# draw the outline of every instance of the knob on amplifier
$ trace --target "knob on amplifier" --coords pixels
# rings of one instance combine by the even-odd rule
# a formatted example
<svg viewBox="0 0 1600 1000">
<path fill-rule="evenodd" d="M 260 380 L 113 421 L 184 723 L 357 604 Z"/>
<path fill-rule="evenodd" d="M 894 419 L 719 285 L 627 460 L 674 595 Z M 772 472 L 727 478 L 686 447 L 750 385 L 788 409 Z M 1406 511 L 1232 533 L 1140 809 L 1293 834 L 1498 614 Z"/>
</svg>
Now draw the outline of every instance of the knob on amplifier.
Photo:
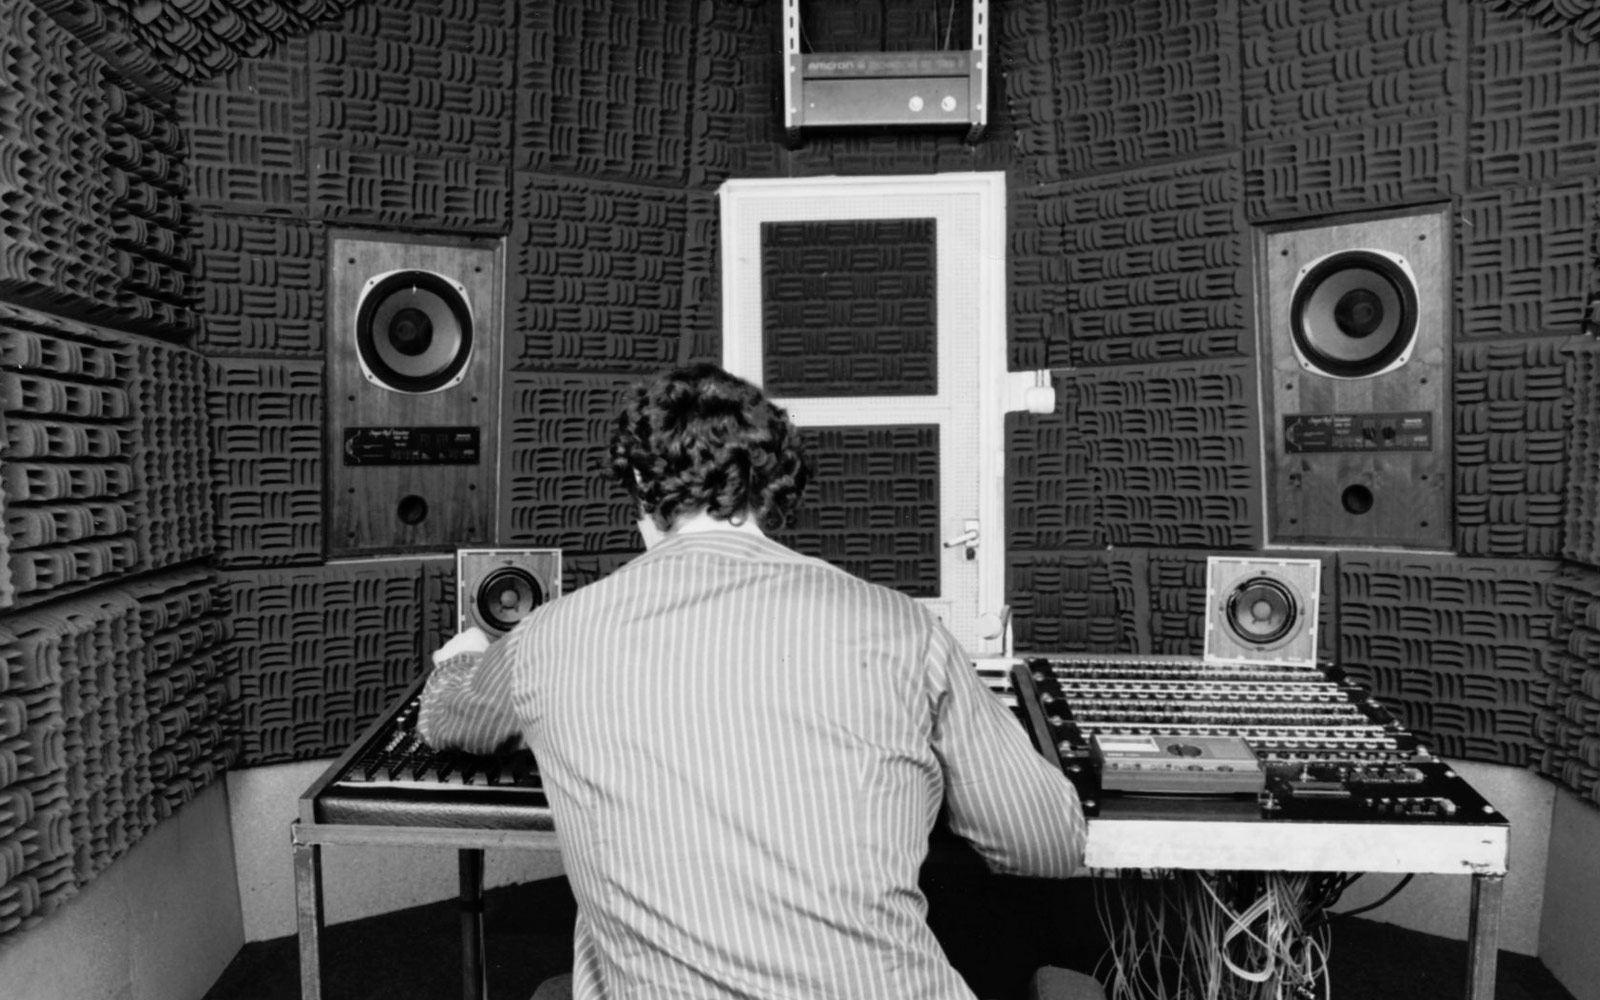
<svg viewBox="0 0 1600 1000">
<path fill-rule="evenodd" d="M 1316 665 L 1318 609 L 1321 572 L 1320 559 L 1208 558 L 1208 604 L 1204 659 L 1214 662 L 1243 662 L 1312 667 Z"/>
<path fill-rule="evenodd" d="M 476 626 L 492 639 L 504 634 L 544 603 L 559 597 L 561 589 L 561 554 L 559 549 L 464 549 L 457 552 L 457 604 L 458 630 Z"/>
</svg>

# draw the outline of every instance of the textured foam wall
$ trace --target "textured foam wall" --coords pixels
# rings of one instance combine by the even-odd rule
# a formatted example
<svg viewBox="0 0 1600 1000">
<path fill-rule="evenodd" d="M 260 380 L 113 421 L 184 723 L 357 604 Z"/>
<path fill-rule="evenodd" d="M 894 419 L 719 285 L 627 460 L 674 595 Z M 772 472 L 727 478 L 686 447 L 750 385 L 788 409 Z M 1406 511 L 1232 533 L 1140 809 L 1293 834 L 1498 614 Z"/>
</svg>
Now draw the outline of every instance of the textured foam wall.
<svg viewBox="0 0 1600 1000">
<path fill-rule="evenodd" d="M 1558 567 L 1554 563 L 1525 560 L 1465 559 L 1442 556 L 1345 553 L 1339 555 L 1339 661 L 1352 678 L 1369 687 L 1377 700 L 1445 756 L 1527 765 L 1539 759 L 1541 744 L 1533 726 L 1537 709 L 1544 702 L 1557 606 L 1551 587 Z"/>
<path fill-rule="evenodd" d="M 671 365 L 678 356 L 685 275 L 686 195 L 682 192 L 625 184 L 516 172 L 512 228 L 508 240 L 507 363 L 518 370 L 654 372 Z"/>
<path fill-rule="evenodd" d="M 446 587 L 425 573 L 426 559 L 349 562 L 327 566 L 223 572 L 222 579 L 233 627 L 226 655 L 236 658 L 239 764 L 246 766 L 321 757 L 348 746 L 424 672 L 423 638 L 435 638 L 444 613 L 424 603 L 424 595 L 437 600 Z"/>
<path fill-rule="evenodd" d="M 1557 610 L 1554 626 L 1554 650 L 1545 665 L 1547 683 L 1537 707 L 1536 730 L 1543 747 L 1535 762 L 1540 771 L 1600 805 L 1600 575 L 1591 567 L 1570 566 L 1558 574 L 1552 588 Z"/>
<path fill-rule="evenodd" d="M 1079 375 L 1078 429 L 1087 443 L 1088 465 L 1097 495 L 1102 536 L 1110 545 L 1127 546 L 1234 548 L 1254 545 L 1261 534 L 1258 414 L 1254 405 L 1255 369 L 1246 361 L 1084 369 Z"/>
<path fill-rule="evenodd" d="M 140 570 L 141 497 L 140 416 L 133 393 L 138 352 L 132 340 L 101 328 L 0 304 L 0 406 L 5 412 L 6 445 L 0 483 L 6 497 L 4 532 L 9 556 L 10 603 L 34 603 Z"/>
</svg>

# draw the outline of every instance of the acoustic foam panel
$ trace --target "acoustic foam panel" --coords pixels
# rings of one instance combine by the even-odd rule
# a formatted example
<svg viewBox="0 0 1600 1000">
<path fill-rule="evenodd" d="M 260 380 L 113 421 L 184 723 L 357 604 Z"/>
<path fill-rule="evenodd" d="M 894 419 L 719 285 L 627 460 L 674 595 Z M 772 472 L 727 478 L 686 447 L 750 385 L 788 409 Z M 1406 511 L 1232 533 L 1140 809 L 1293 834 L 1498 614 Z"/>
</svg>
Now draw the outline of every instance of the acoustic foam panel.
<svg viewBox="0 0 1600 1000">
<path fill-rule="evenodd" d="M 1206 0 L 1177 7 L 1154 0 L 1074 0 L 1053 7 L 1057 110 L 1055 147 L 1062 160 L 1062 177 L 1220 151 L 1238 147 L 1241 121 L 1239 3 L 1235 0 Z"/>
<path fill-rule="evenodd" d="M 1243 3 L 1239 9 L 1245 142 L 1316 132 L 1336 132 L 1381 119 L 1422 118 L 1458 112 L 1465 83 L 1468 5 L 1438 1 L 1398 4 L 1365 0 L 1334 6 L 1292 0 Z"/>
<path fill-rule="evenodd" d="M 1141 579 L 1144 553 L 1134 550 L 1108 550 L 1073 552 L 1007 552 L 1007 600 L 1013 611 L 1012 624 L 1015 650 L 1024 653 L 1089 652 L 1096 653 L 1127 653 L 1144 651 L 1139 645 L 1145 614 L 1140 602 L 1145 590 Z"/>
<path fill-rule="evenodd" d="M 515 173 L 512 226 L 507 242 L 507 360 L 514 369 L 653 373 L 676 363 L 683 324 L 688 194 L 634 185 L 520 173 Z"/>
<path fill-rule="evenodd" d="M 135 344 L 135 365 L 129 387 L 137 420 L 137 445 L 134 452 L 137 473 L 136 518 L 141 568 L 156 569 L 206 557 L 214 551 L 213 487 L 208 412 L 209 364 L 195 351 L 156 341 L 142 341 Z"/>
<path fill-rule="evenodd" d="M 1006 483 L 1006 552 L 1097 548 L 1103 546 L 1086 440 L 1077 432 L 1080 389 L 1074 379 L 1054 378 L 1057 409 L 1047 416 L 1018 412 L 1006 414 Z"/>
<path fill-rule="evenodd" d="M 217 212 L 305 219 L 309 211 L 308 152 L 310 113 L 306 39 L 293 37 L 229 71 L 184 88 L 178 99 L 190 167 L 189 201 L 202 211 L 201 226 L 207 229 L 218 223 Z"/>
<path fill-rule="evenodd" d="M 99 83 L 102 62 L 92 51 L 33 4 L 12 1 L 0 8 L 0 91 L 7 95 L 8 112 L 0 118 L 0 177 L 5 177 L 5 209 L 0 214 L 0 290 L 15 301 L 64 308 L 89 317 L 109 312 L 115 280 L 107 250 L 113 238 L 110 222 L 110 194 L 103 173 L 106 154 L 106 100 Z"/>
<path fill-rule="evenodd" d="M 775 397 L 804 397 L 933 395 L 938 392 L 937 339 L 937 258 L 934 218 L 769 222 L 761 223 L 761 275 L 763 387 Z"/>
<path fill-rule="evenodd" d="M 139 568 L 140 450 L 140 409 L 131 392 L 138 357 L 132 340 L 100 328 L 0 303 L 0 400 L 4 400 L 5 460 L 0 466 L 0 488 L 6 495 L 4 532 L 8 537 L 12 602 L 32 602 L 113 578 Z"/>
<path fill-rule="evenodd" d="M 1085 438 L 1105 543 L 1118 546 L 1234 548 L 1254 546 L 1261 534 L 1261 498 L 1253 366 L 1248 360 L 1082 370 L 1072 377 L 1079 387 L 1079 432 Z"/>
<path fill-rule="evenodd" d="M 240 767 L 328 756 L 342 751 L 422 674 L 426 660 L 420 641 L 440 613 L 423 605 L 425 559 L 355 561 L 318 567 L 224 572 L 222 576 L 235 629 L 227 652 L 237 658 Z"/>
<path fill-rule="evenodd" d="M 801 553 L 820 558 L 871 582 L 882 584 L 914 597 L 937 597 L 940 593 L 939 427 L 935 425 L 800 428 L 801 441 L 811 464 L 812 476 L 796 513 L 794 525 L 770 534 Z"/>
<path fill-rule="evenodd" d="M 196 342 L 209 356 L 232 355 L 321 358 L 325 347 L 326 237 L 324 229 L 297 220 L 204 213 L 195 232 L 195 284 L 202 321 Z"/>
<path fill-rule="evenodd" d="M 508 375 L 504 388 L 498 542 L 505 545 L 557 548 L 577 553 L 636 552 L 640 543 L 634 526 L 638 516 L 622 487 L 611 478 L 607 451 L 612 422 L 624 389 L 637 379 L 632 377 L 595 375 L 543 375 L 519 372 Z"/>
<path fill-rule="evenodd" d="M 1459 334 L 1463 340 L 1576 334 L 1580 330 L 1593 273 L 1592 216 L 1600 189 L 1600 177 L 1590 176 L 1512 189 L 1468 193 L 1459 199 L 1455 235 L 1457 263 L 1455 307 L 1459 314 Z"/>
<path fill-rule="evenodd" d="M 1592 567 L 1600 567 L 1600 348 L 1591 340 L 1572 345 L 1570 382 L 1568 392 L 1572 404 L 1567 449 L 1567 491 L 1564 510 L 1564 537 L 1561 555 L 1566 559 Z"/>
<path fill-rule="evenodd" d="M 109 252 L 116 283 L 113 304 L 119 326 L 173 341 L 188 341 L 195 325 L 190 286 L 193 256 L 189 242 L 185 203 L 188 182 L 186 154 L 175 108 L 168 102 L 152 98 L 108 75 L 102 80 L 106 101 L 106 141 L 105 179 L 110 191 L 109 209 L 112 238 Z"/>
<path fill-rule="evenodd" d="M 1456 352 L 1453 390 L 1456 552 L 1465 556 L 1556 558 L 1562 554 L 1568 490 L 1568 453 L 1574 419 L 1567 338 L 1544 338 L 1458 345 Z"/>
<path fill-rule="evenodd" d="M 1567 566 L 1561 569 L 1552 583 L 1552 595 L 1558 608 L 1546 670 L 1548 684 L 1537 706 L 1536 735 L 1542 745 L 1534 764 L 1540 772 L 1600 805 L 1600 575 L 1591 567 Z"/>
<path fill-rule="evenodd" d="M 715 59 L 697 59 L 700 14 L 692 0 L 653 0 L 623 6 L 599 0 L 579 0 L 569 3 L 527 6 L 516 28 L 514 132 L 516 168 L 571 176 L 680 185 L 688 179 L 692 144 L 706 128 L 697 122 L 692 98 L 697 66 L 713 66 Z"/>
<path fill-rule="evenodd" d="M 276 42 L 331 17 L 352 4 L 355 0 L 237 0 L 202 4 L 179 2 L 140 3 L 136 0 L 42 0 L 37 5 L 92 45 L 117 71 L 144 90 L 169 97 L 185 84 L 232 68 L 242 60 L 259 56 Z"/>
<path fill-rule="evenodd" d="M 1338 662 L 1350 678 L 1370 689 L 1374 698 L 1443 756 L 1522 766 L 1536 761 L 1541 749 L 1533 724 L 1548 683 L 1550 644 L 1558 611 L 1551 588 L 1558 564 L 1531 560 L 1479 559 L 1344 551 L 1339 556 Z"/>
<path fill-rule="evenodd" d="M 222 566 L 264 566 L 321 562 L 323 554 L 324 520 L 323 465 L 323 363 L 318 361 L 219 358 L 212 361 L 213 373 L 207 408 L 211 428 L 217 561 Z"/>
<path fill-rule="evenodd" d="M 310 138 L 317 145 L 504 165 L 509 164 L 512 148 L 512 92 L 515 28 L 518 5 L 511 0 L 371 0 L 349 10 L 338 25 L 309 35 L 307 64 L 310 80 Z"/>
<path fill-rule="evenodd" d="M 1007 280 L 1008 367 L 1012 370 L 1035 370 L 1068 367 L 1072 364 L 1069 339 L 1066 234 L 1064 224 L 1065 202 L 1060 185 L 1026 186 L 1009 192 L 1007 203 Z"/>
<path fill-rule="evenodd" d="M 1468 18 L 1473 44 L 1467 55 L 1469 69 L 1466 98 L 1472 114 L 1467 139 L 1469 182 L 1473 190 L 1524 186 L 1563 178 L 1592 177 L 1600 152 L 1600 125 L 1592 111 L 1600 96 L 1600 48 L 1593 27 L 1597 21 L 1594 12 L 1562 4 L 1462 4 Z M 1586 21 L 1588 30 L 1562 30 L 1563 20 L 1574 27 Z"/>
<path fill-rule="evenodd" d="M 1059 220 L 1067 263 L 1066 286 L 1072 363 L 1092 365 L 1199 360 L 1248 354 L 1245 222 L 1239 208 L 1241 187 L 1238 157 L 1226 155 L 1063 183 L 1059 189 Z"/>
</svg>

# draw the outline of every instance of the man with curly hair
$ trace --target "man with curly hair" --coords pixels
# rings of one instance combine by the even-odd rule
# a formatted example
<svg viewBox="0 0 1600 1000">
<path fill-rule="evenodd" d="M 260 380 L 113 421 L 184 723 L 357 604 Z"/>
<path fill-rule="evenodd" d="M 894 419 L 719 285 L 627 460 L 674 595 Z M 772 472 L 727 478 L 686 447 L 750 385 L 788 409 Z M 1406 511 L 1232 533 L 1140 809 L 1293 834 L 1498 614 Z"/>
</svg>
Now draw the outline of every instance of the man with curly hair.
<svg viewBox="0 0 1600 1000">
<path fill-rule="evenodd" d="M 419 728 L 429 743 L 487 752 L 511 734 L 522 734 L 540 763 L 578 911 L 571 993 L 576 998 L 827 998 L 878 1000 L 974 997 L 931 933 L 918 877 L 942 805 L 948 824 L 998 872 L 1063 877 L 1080 867 L 1085 824 L 1071 784 L 1033 750 L 1015 719 L 982 683 L 947 628 L 914 600 L 779 545 L 764 533 L 787 519 L 808 479 L 807 465 L 788 415 L 753 385 L 707 363 L 671 371 L 632 390 L 616 419 L 610 449 L 611 470 L 637 506 L 647 551 L 611 574 L 536 610 L 485 653 L 442 658 L 425 691 Z"/>
</svg>

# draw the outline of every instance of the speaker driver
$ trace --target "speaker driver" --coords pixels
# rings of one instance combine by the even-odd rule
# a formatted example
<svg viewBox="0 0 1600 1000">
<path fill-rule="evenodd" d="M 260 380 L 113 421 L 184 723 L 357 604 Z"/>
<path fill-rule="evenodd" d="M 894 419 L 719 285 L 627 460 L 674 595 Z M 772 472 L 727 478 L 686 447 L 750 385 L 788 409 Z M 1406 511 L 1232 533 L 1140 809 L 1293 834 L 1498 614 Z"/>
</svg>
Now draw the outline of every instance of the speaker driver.
<svg viewBox="0 0 1600 1000">
<path fill-rule="evenodd" d="M 1292 634 L 1299 619 L 1299 611 L 1294 594 L 1282 583 L 1270 577 L 1256 577 L 1238 584 L 1227 599 L 1226 618 L 1230 629 L 1238 639 L 1255 646 L 1269 648 Z"/>
<path fill-rule="evenodd" d="M 464 287 L 430 270 L 391 271 L 370 279 L 363 290 L 357 314 L 355 332 L 358 358 L 370 379 L 398 392 L 420 394 L 438 391 L 460 382 L 471 354 L 473 339 L 473 320 Z"/>
<path fill-rule="evenodd" d="M 1418 303 L 1416 281 L 1404 258 L 1381 251 L 1361 249 L 1333 252 L 1311 263 L 1300 272 L 1290 307 L 1292 341 L 1304 365 L 1321 374 L 1342 378 L 1364 378 L 1388 372 L 1404 363 L 1417 337 Z"/>
<path fill-rule="evenodd" d="M 508 631 L 544 602 L 544 590 L 533 575 L 523 569 L 511 567 L 501 567 L 488 574 L 479 585 L 475 601 L 479 617 L 484 623 L 502 632 Z"/>
</svg>

